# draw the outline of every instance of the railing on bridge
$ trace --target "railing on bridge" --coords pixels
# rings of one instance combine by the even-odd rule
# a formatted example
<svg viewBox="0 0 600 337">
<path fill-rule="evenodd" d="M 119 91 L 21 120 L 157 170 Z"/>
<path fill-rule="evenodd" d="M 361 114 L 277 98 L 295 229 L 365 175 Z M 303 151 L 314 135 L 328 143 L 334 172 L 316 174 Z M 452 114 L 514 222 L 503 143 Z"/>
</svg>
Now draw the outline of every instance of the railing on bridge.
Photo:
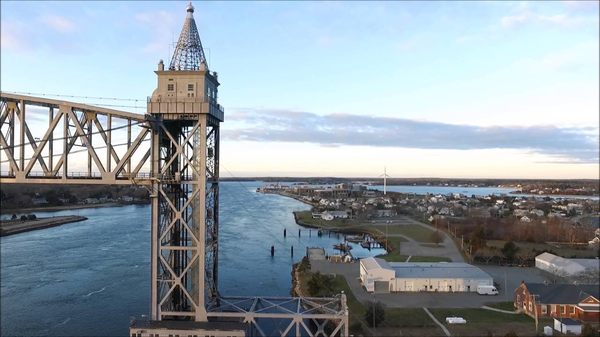
<svg viewBox="0 0 600 337">
<path fill-rule="evenodd" d="M 56 183 L 131 184 L 132 179 L 141 184 L 149 184 L 150 133 L 150 123 L 144 115 L 136 114 L 72 102 L 5 93 L 1 92 L 0 97 L 0 182 L 5 183 Z"/>
</svg>

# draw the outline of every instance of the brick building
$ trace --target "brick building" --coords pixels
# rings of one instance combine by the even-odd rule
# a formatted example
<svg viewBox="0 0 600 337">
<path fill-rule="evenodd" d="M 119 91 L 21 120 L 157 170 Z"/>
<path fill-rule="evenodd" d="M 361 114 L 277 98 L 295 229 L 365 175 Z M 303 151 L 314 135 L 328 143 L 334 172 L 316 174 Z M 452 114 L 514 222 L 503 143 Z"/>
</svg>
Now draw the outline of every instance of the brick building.
<svg viewBox="0 0 600 337">
<path fill-rule="evenodd" d="M 600 291 L 597 285 L 550 284 L 536 283 L 531 283 L 527 284 L 523 282 L 515 291 L 514 296 L 514 304 L 516 309 L 521 311 L 534 318 L 537 310 L 537 317 L 571 318 L 585 322 L 596 323 L 600 322 L 600 306 L 599 295 Z"/>
</svg>

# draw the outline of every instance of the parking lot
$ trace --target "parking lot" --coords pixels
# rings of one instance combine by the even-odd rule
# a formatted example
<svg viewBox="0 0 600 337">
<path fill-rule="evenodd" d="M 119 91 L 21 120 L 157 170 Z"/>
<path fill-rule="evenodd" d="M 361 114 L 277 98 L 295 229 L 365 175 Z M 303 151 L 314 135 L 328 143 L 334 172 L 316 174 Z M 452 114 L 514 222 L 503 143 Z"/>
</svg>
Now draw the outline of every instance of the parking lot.
<svg viewBox="0 0 600 337">
<path fill-rule="evenodd" d="M 357 299 L 363 303 L 374 300 L 382 302 L 388 307 L 409 308 L 419 307 L 436 308 L 477 308 L 491 302 L 512 301 L 512 293 L 519 285 L 521 281 L 532 282 L 550 281 L 543 272 L 535 268 L 488 266 L 478 266 L 493 277 L 494 281 L 498 284 L 500 293 L 496 296 L 486 296 L 475 293 L 430 293 L 426 292 L 404 293 L 376 294 L 367 293 L 360 284 L 359 275 L 359 263 L 333 263 L 326 261 L 311 261 L 311 270 L 314 272 L 318 271 L 325 274 L 333 273 L 344 276 Z M 505 274 L 508 292 L 505 291 Z"/>
</svg>

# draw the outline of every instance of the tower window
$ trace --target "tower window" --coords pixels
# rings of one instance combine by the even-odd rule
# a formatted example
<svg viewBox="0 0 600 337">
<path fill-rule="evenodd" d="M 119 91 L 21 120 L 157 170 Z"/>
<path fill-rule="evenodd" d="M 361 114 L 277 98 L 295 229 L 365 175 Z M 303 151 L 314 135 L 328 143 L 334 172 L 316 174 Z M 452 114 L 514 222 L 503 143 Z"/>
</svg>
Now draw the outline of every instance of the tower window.
<svg viewBox="0 0 600 337">
<path fill-rule="evenodd" d="M 188 91 L 193 91 L 194 89 L 194 84 L 188 84 Z"/>
<path fill-rule="evenodd" d="M 168 91 L 174 91 L 174 84 L 168 84 L 168 88 L 167 86 Z"/>
</svg>

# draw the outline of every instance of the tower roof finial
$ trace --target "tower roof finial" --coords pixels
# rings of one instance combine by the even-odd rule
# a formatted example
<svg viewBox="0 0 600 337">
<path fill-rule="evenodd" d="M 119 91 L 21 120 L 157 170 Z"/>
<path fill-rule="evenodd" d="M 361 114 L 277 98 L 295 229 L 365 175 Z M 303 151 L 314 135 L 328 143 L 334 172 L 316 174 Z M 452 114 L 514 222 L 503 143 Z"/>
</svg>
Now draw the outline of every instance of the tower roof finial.
<svg viewBox="0 0 600 337">
<path fill-rule="evenodd" d="M 186 6 L 187 15 L 174 52 L 169 67 L 170 70 L 200 70 L 200 65 L 203 63 L 207 63 L 193 15 L 194 9 L 191 2 Z"/>
</svg>

